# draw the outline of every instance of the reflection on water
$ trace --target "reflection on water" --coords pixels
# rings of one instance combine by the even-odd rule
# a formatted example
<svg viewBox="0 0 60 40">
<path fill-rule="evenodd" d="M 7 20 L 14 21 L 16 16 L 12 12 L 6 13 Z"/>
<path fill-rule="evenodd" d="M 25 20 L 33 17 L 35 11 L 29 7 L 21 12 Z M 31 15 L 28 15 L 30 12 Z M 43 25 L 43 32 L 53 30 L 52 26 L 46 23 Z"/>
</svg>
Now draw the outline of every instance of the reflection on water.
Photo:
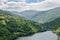
<svg viewBox="0 0 60 40">
<path fill-rule="evenodd" d="M 55 34 L 51 31 L 46 31 L 48 32 L 39 33 L 32 35 L 34 36 L 24 37 L 20 37 L 15 40 L 57 40 L 57 35 Z"/>
</svg>

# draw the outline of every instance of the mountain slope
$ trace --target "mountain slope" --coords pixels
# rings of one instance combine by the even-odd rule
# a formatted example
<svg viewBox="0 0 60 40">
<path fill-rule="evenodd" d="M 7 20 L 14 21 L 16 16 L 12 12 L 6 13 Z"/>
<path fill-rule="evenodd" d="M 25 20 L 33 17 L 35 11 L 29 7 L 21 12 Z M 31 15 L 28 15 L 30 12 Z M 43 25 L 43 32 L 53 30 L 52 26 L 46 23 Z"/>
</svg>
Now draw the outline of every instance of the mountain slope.
<svg viewBox="0 0 60 40">
<path fill-rule="evenodd" d="M 30 19 L 34 18 L 40 14 L 46 13 L 43 11 L 40 12 L 40 11 L 28 10 L 26 11 L 24 11 L 20 13 L 22 17 L 23 16 L 29 19 Z"/>
<path fill-rule="evenodd" d="M 44 23 L 43 26 L 45 26 L 47 30 L 53 31 L 54 33 L 58 35 L 58 39 L 56 40 L 60 40 L 60 17 L 50 22 Z"/>
<path fill-rule="evenodd" d="M 32 20 L 36 21 L 40 23 L 45 23 L 43 22 L 51 21 L 59 17 L 60 17 L 60 7 L 58 8 L 57 8 L 45 11 L 32 11 L 34 10 L 25 11 L 18 13 L 19 15 L 24 17 L 30 20 Z"/>
<path fill-rule="evenodd" d="M 58 35 L 58 40 L 60 40 L 59 38 L 60 38 L 60 15 L 58 15 L 59 14 L 59 11 L 60 9 L 59 10 L 57 9 L 56 10 L 53 10 L 53 14 L 52 11 L 49 10 L 49 12 L 48 13 L 46 12 L 46 13 L 43 13 L 43 14 L 46 14 L 46 17 L 47 17 L 47 14 L 49 14 L 52 13 L 51 15 L 52 15 L 51 17 L 54 19 L 53 21 L 50 21 L 43 24 L 39 24 L 39 23 L 30 20 L 26 20 L 26 19 L 20 17 L 17 17 L 16 15 L 13 15 L 11 12 L 3 11 L 2 10 L 0 11 L 0 40 L 14 40 L 15 38 L 19 37 L 19 36 L 22 37 L 22 36 L 30 36 L 30 35 L 33 35 L 34 33 L 37 33 L 37 32 L 43 32 L 48 30 L 51 30 Z M 56 10 L 58 10 L 57 12 Z M 55 16 L 53 16 L 54 14 Z M 37 13 L 40 14 L 40 13 Z M 41 13 L 42 16 L 42 13 Z M 46 14 L 47 13 L 47 14 Z M 37 15 L 37 14 L 36 14 Z M 34 15 L 35 16 L 35 15 Z M 52 16 L 53 16 L 53 17 Z M 49 17 L 48 18 L 49 18 Z"/>
<path fill-rule="evenodd" d="M 28 36 L 38 32 L 42 32 L 46 30 L 43 26 L 41 27 L 39 23 L 32 21 L 24 19 L 20 17 L 15 16 L 14 14 L 14 16 L 11 14 L 7 14 L 10 12 L 3 11 L 1 11 L 0 14 L 0 40 L 15 40 L 15 37 L 16 39 L 19 35 L 20 37 L 23 36 Z M 6 12 L 6 14 L 4 13 Z"/>
<path fill-rule="evenodd" d="M 56 30 L 59 26 L 60 28 L 60 18 L 58 18 L 50 22 L 48 22 L 43 24 L 46 28 L 52 30 Z"/>
</svg>

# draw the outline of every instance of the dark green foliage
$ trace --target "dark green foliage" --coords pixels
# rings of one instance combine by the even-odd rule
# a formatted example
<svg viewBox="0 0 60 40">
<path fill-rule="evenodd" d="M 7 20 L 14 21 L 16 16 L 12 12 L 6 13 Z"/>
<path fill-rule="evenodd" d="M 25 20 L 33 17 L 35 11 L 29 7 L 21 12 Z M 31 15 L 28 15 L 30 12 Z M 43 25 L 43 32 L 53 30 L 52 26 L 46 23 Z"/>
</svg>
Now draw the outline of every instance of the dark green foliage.
<svg viewBox="0 0 60 40">
<path fill-rule="evenodd" d="M 58 35 L 58 40 L 60 40 L 60 18 L 58 18 L 52 21 L 42 24 L 40 24 L 36 22 L 29 20 L 24 19 L 20 17 L 18 17 L 9 13 L 12 13 L 10 12 L 0 10 L 0 40 L 15 40 L 15 38 L 25 36 L 30 36 L 34 34 L 35 33 L 39 32 L 43 32 L 47 30 L 51 30 Z"/>
<path fill-rule="evenodd" d="M 31 35 L 40 31 L 41 32 L 45 31 L 45 28 L 40 26 L 40 24 L 36 22 L 31 21 L 23 19 L 24 18 L 20 18 L 13 16 L 4 14 L 0 14 L 0 40 L 13 40 L 19 36 L 21 37 L 22 36 L 27 36 Z"/>
<path fill-rule="evenodd" d="M 58 35 L 58 40 L 60 40 L 60 18 L 58 18 L 50 22 L 43 24 L 46 28 L 47 29 L 51 30 Z"/>
<path fill-rule="evenodd" d="M 47 29 L 54 30 L 58 28 L 59 26 L 60 28 L 60 18 L 58 18 L 50 22 L 48 22 L 43 24 Z"/>
</svg>

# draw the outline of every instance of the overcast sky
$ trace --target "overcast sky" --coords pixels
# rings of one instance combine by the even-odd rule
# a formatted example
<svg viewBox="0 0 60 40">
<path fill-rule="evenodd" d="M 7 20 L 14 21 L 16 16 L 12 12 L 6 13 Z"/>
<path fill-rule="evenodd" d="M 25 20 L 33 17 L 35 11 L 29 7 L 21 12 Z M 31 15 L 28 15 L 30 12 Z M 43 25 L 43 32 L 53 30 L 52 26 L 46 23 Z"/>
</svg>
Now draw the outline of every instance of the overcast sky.
<svg viewBox="0 0 60 40">
<path fill-rule="evenodd" d="M 0 0 L 0 9 L 8 10 L 13 11 L 19 11 L 19 12 L 27 10 L 32 10 L 43 11 L 55 8 L 56 7 L 60 7 L 60 0 Z"/>
</svg>

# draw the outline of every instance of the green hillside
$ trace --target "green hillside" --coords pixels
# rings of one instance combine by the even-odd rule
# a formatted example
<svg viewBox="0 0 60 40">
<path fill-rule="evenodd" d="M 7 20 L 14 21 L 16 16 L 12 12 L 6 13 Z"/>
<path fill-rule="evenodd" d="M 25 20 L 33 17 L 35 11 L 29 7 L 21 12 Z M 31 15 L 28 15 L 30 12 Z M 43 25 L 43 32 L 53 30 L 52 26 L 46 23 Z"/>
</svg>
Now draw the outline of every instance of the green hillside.
<svg viewBox="0 0 60 40">
<path fill-rule="evenodd" d="M 39 23 L 32 21 L 21 18 L 14 16 L 11 15 L 6 13 L 7 14 L 3 13 L 5 11 L 1 12 L 0 13 L 0 40 L 13 40 L 18 37 L 21 36 L 19 37 L 24 36 L 29 36 L 33 34 L 38 32 L 42 32 L 46 30 L 43 26 L 42 28 Z"/>
<path fill-rule="evenodd" d="M 44 23 L 46 24 L 43 24 L 46 28 L 47 29 L 51 30 L 56 34 L 58 35 L 58 40 L 60 40 L 60 18 L 58 18 L 50 22 Z"/>
<path fill-rule="evenodd" d="M 45 24 L 42 24 L 29 20 L 26 19 L 12 14 L 11 12 L 5 11 L 0 10 L 0 40 L 14 40 L 18 37 L 26 36 L 30 36 L 38 32 L 43 32 L 48 30 L 52 31 L 56 34 L 58 35 L 58 40 L 60 40 L 60 18 L 58 18 L 52 21 L 44 23 Z"/>
</svg>

